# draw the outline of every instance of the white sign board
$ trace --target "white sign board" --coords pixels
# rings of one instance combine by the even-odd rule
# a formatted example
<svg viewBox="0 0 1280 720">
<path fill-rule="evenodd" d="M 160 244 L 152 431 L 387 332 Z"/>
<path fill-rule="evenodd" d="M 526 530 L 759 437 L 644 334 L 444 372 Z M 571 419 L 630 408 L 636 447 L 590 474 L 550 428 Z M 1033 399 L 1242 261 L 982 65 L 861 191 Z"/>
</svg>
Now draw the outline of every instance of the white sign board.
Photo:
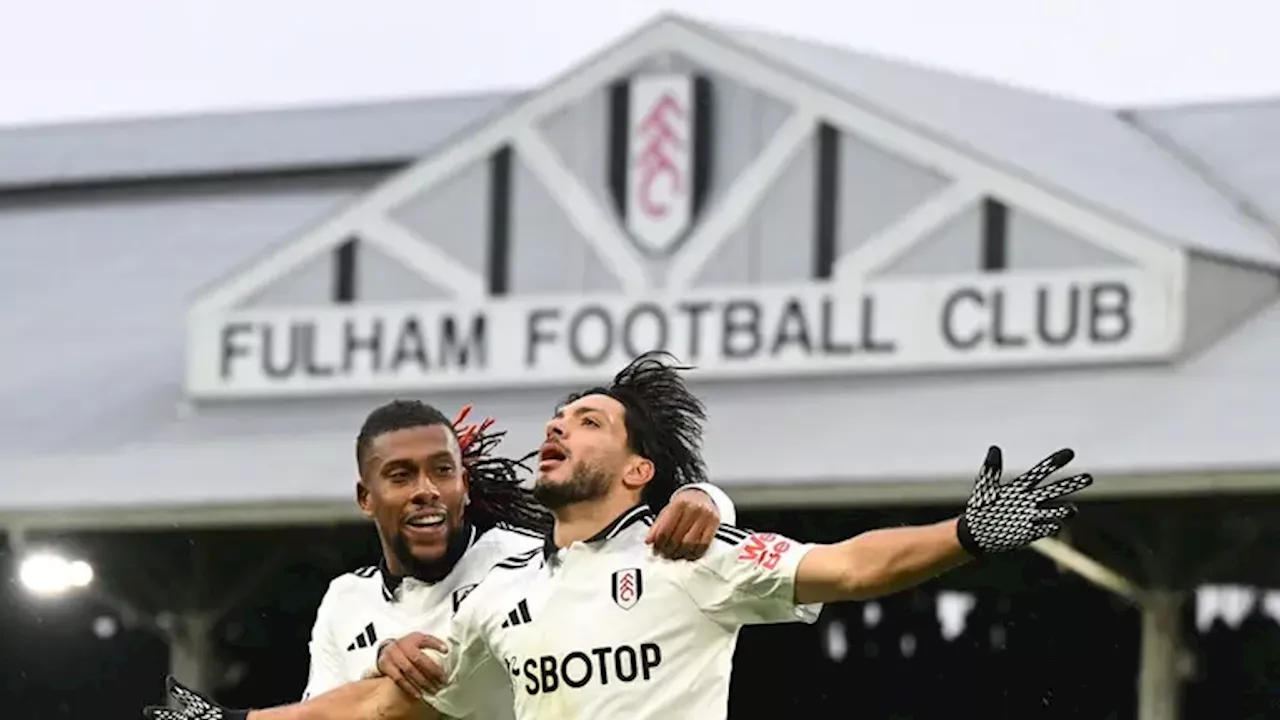
<svg viewBox="0 0 1280 720">
<path fill-rule="evenodd" d="M 400 392 L 594 383 L 605 380 L 640 352 L 663 348 L 696 368 L 700 378 L 753 379 L 822 375 L 1086 364 L 1165 359 L 1181 340 L 1181 311 L 1171 300 L 1168 279 L 1147 270 L 1119 269 L 1111 271 L 1018 273 L 880 280 L 858 286 L 812 285 L 695 291 L 677 295 L 522 298 L 471 303 L 432 302 L 232 311 L 190 317 L 187 378 L 189 394 L 197 398 L 259 397 L 367 392 Z"/>
</svg>

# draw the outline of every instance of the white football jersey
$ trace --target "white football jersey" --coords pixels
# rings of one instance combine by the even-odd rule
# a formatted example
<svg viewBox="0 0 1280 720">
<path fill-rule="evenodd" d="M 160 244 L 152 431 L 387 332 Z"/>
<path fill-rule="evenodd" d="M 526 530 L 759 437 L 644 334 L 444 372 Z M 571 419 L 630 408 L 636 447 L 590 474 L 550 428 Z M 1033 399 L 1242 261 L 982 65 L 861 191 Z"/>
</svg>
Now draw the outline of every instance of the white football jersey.
<svg viewBox="0 0 1280 720">
<path fill-rule="evenodd" d="M 449 635 L 453 617 L 469 594 L 499 561 L 543 547 L 544 538 L 531 531 L 503 526 L 479 533 L 472 528 L 467 548 L 450 574 L 438 583 L 426 583 L 410 578 L 400 580 L 383 571 L 385 566 L 369 566 L 333 579 L 320 604 L 310 640 L 310 672 L 304 700 L 345 684 L 376 674 L 376 652 L 381 643 L 418 631 L 445 639 Z M 477 675 L 476 684 L 483 687 L 471 713 L 452 717 L 480 720 L 510 720 L 513 716 L 511 686 L 502 667 Z M 731 524 L 736 518 L 736 507 L 724 492 L 711 484 L 697 483 L 677 490 L 703 490 L 714 502 L 723 521 Z"/>
<path fill-rule="evenodd" d="M 723 524 L 710 551 L 698 561 L 669 561 L 656 556 L 643 540 L 654 517 L 643 504 L 622 515 L 593 538 L 558 550 L 551 541 L 498 563 L 455 616 L 446 657 L 452 683 L 435 696 L 423 698 L 447 716 L 466 716 L 484 703 L 494 672 L 503 672 L 513 687 L 517 720 L 626 718 L 630 720 L 709 720 L 726 717 L 733 654 L 742 625 L 816 621 L 822 606 L 795 604 L 795 570 L 810 546 L 775 534 L 755 533 Z"/>
<path fill-rule="evenodd" d="M 448 635 L 453 616 L 463 601 L 495 564 L 506 557 L 541 547 L 543 538 L 529 531 L 499 527 L 479 534 L 472 526 L 468 547 L 448 576 L 436 583 L 426 583 L 412 578 L 396 579 L 378 566 L 367 567 L 339 577 L 332 581 L 320 604 L 309 647 L 311 659 L 310 673 L 304 699 L 360 679 L 376 666 L 376 652 L 381 643 L 417 631 L 444 638 Z M 500 673 L 489 677 L 488 685 L 495 690 L 468 716 L 481 720 L 501 720 L 512 718 L 512 698 L 505 677 Z"/>
</svg>

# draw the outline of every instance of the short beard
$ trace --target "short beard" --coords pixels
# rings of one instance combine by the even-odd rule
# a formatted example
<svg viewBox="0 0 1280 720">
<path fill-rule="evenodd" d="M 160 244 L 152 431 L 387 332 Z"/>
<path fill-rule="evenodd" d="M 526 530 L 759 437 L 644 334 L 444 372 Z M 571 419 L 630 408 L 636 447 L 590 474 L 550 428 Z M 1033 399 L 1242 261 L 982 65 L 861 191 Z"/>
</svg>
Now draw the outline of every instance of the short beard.
<svg viewBox="0 0 1280 720">
<path fill-rule="evenodd" d="M 574 504 L 592 500 L 605 496 L 609 490 L 610 483 L 607 474 L 601 469 L 585 465 L 580 465 L 574 469 L 572 476 L 566 483 L 555 483 L 538 481 L 533 488 L 533 497 L 545 507 L 553 511 Z"/>
<path fill-rule="evenodd" d="M 434 583 L 444 579 L 452 570 L 466 550 L 470 532 L 467 523 L 449 531 L 446 540 L 446 549 L 443 556 L 433 561 L 424 561 L 415 557 L 403 535 L 397 533 L 392 544 L 392 550 L 404 571 L 406 576 L 411 577 L 423 582 Z"/>
</svg>

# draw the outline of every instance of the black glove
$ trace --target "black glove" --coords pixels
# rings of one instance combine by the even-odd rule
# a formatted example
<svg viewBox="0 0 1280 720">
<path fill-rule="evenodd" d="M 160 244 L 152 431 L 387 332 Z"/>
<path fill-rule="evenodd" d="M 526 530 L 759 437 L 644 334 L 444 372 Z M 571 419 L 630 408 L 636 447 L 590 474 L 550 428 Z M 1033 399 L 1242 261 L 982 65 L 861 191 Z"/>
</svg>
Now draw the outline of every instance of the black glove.
<svg viewBox="0 0 1280 720">
<path fill-rule="evenodd" d="M 989 451 L 958 525 L 959 541 L 966 552 L 975 557 L 987 554 L 1021 549 L 1040 539 L 1053 535 L 1060 531 L 1062 523 L 1076 514 L 1076 506 L 1058 500 L 1088 487 L 1094 481 L 1090 474 L 1080 474 L 1044 485 L 1039 484 L 1074 459 L 1074 452 L 1069 449 L 1059 450 L 1008 484 L 1001 484 L 1002 466 L 1001 449 L 993 446 Z"/>
<path fill-rule="evenodd" d="M 152 706 L 144 708 L 143 715 L 146 720 L 248 720 L 248 711 L 223 708 L 198 693 L 183 686 L 170 676 L 166 681 L 167 690 L 174 703 L 173 707 Z"/>
</svg>

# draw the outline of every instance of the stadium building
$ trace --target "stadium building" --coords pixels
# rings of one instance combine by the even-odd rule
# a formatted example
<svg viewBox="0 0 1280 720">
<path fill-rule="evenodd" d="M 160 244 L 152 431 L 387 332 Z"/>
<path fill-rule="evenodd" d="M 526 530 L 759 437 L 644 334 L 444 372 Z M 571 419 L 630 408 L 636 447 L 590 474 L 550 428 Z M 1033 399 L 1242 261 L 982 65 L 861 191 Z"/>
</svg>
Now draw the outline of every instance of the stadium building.
<svg viewBox="0 0 1280 720">
<path fill-rule="evenodd" d="M 1208 582 L 1275 587 L 1275 490 L 1280 482 L 1280 149 L 1273 137 L 1280 106 L 1265 102 L 1118 111 L 794 39 L 663 16 L 528 92 L 319 108 L 11 129 L 0 132 L 0 458 L 0 513 L 14 553 L 42 539 L 217 528 L 306 527 L 357 520 L 352 491 L 354 430 L 370 406 L 392 396 L 420 396 L 445 409 L 471 402 L 508 428 L 512 445 L 533 448 L 556 399 L 572 388 L 605 379 L 637 352 L 662 345 L 691 363 L 711 414 L 706 457 L 714 478 L 747 511 L 776 521 L 843 508 L 944 508 L 964 498 L 988 444 L 1000 444 L 1014 468 L 1068 445 L 1098 480 L 1073 535 L 1025 562 L 1078 572 L 1131 606 L 1133 705 L 1113 716 L 1165 720 L 1179 716 L 1178 687 L 1197 678 L 1193 591 Z"/>
</svg>

